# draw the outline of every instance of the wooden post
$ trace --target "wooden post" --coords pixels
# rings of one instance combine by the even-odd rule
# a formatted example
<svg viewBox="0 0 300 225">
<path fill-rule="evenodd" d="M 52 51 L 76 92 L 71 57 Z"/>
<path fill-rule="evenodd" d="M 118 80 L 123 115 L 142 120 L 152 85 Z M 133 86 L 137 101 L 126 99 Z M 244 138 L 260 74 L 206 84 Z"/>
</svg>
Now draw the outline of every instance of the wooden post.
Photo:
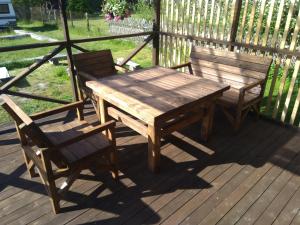
<svg viewBox="0 0 300 225">
<path fill-rule="evenodd" d="M 71 84 L 72 82 L 73 96 L 74 100 L 77 101 L 79 100 L 79 96 L 78 92 L 76 79 L 75 74 L 74 65 L 72 57 L 72 53 L 71 44 L 68 26 L 67 22 L 66 7 L 66 0 L 59 0 L 60 15 L 61 17 L 62 25 L 64 36 L 66 43 L 67 57 L 70 74 Z"/>
<path fill-rule="evenodd" d="M 230 41 L 229 39 L 230 44 L 234 42 L 235 42 L 237 34 L 238 27 L 239 23 L 240 13 L 241 12 L 242 0 L 236 0 L 234 8 L 233 20 L 230 35 Z M 231 52 L 232 51 L 234 50 L 234 46 L 232 44 L 229 48 Z"/>
<path fill-rule="evenodd" d="M 70 9 L 69 13 L 69 17 L 71 22 L 71 25 L 74 29 L 74 24 L 72 12 Z"/>
<path fill-rule="evenodd" d="M 153 38 L 153 42 L 152 59 L 152 64 L 155 65 L 159 65 L 159 41 L 160 23 L 160 16 L 161 0 L 155 0 L 153 1 L 154 5 L 154 12 L 153 29 L 154 34 Z"/>
<path fill-rule="evenodd" d="M 85 14 L 87 26 L 87 30 L 90 31 L 90 26 L 89 19 L 89 15 L 87 11 Z"/>
</svg>

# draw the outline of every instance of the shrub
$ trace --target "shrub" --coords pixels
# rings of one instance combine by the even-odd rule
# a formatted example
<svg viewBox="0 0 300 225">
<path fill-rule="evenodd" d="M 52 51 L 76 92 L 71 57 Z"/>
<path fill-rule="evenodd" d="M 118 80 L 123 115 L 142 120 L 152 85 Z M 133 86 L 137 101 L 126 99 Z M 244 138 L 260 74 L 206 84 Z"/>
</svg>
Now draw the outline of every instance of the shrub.
<svg viewBox="0 0 300 225">
<path fill-rule="evenodd" d="M 132 7 L 134 11 L 134 16 L 138 18 L 144 19 L 150 21 L 153 19 L 153 8 L 152 1 L 150 0 L 138 0 L 137 3 L 133 4 Z"/>
<path fill-rule="evenodd" d="M 126 1 L 124 0 L 106 0 L 104 3 L 102 10 L 105 15 L 105 19 L 107 20 L 111 20 L 113 19 L 117 21 L 126 17 L 130 16 L 129 7 Z"/>
</svg>

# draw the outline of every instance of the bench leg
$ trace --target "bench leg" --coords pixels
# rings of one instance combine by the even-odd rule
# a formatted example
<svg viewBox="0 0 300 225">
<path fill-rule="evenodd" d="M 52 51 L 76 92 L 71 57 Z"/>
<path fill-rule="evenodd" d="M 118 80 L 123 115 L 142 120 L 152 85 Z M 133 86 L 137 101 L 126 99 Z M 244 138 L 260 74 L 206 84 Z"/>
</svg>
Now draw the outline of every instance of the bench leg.
<svg viewBox="0 0 300 225">
<path fill-rule="evenodd" d="M 234 125 L 234 131 L 237 132 L 240 128 L 242 120 L 242 111 L 240 110 L 239 109 L 236 113 L 236 115 Z"/>
<path fill-rule="evenodd" d="M 252 106 L 253 109 L 256 116 L 257 121 L 259 118 L 259 112 L 260 106 L 260 102 Z"/>
<path fill-rule="evenodd" d="M 159 129 L 156 128 L 156 127 L 148 125 L 148 166 L 151 171 L 155 173 L 158 172 L 159 168 L 160 154 L 160 136 Z"/>
</svg>

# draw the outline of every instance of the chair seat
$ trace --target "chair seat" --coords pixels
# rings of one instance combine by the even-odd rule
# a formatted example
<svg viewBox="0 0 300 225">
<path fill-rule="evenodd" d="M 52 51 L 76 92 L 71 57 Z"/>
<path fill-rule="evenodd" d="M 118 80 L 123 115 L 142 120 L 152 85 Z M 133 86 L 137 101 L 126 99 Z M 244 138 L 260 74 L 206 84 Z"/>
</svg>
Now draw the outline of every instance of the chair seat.
<svg viewBox="0 0 300 225">
<path fill-rule="evenodd" d="M 238 103 L 239 98 L 240 94 L 238 90 L 231 88 L 223 93 L 223 96 L 219 98 L 218 102 L 222 104 L 229 105 L 237 105 Z M 244 98 L 244 105 L 245 105 L 251 101 L 259 97 L 259 94 L 255 94 L 250 92 L 246 92 Z"/>
<path fill-rule="evenodd" d="M 61 149 L 60 150 L 63 156 L 64 156 L 68 163 L 72 164 L 78 161 L 88 157 L 94 154 L 99 153 L 99 151 L 104 151 L 111 145 L 107 138 L 103 135 L 98 133 L 66 147 Z M 54 143 L 60 143 L 65 141 L 71 138 L 73 138 L 82 134 L 93 128 L 93 127 L 84 121 L 76 121 L 78 120 L 61 125 L 47 125 L 42 128 L 48 138 Z"/>
</svg>

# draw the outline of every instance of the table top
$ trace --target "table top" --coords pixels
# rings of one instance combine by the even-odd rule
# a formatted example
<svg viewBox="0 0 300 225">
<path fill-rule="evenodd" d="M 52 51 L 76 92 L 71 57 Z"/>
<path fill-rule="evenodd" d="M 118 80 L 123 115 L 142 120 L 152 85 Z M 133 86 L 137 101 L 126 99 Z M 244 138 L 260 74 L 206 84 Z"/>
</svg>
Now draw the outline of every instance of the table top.
<svg viewBox="0 0 300 225">
<path fill-rule="evenodd" d="M 229 89 L 228 85 L 223 84 L 187 74 L 178 71 L 157 66 L 152 68 L 140 70 L 120 75 L 111 76 L 99 79 L 96 81 L 89 81 L 85 84 L 94 91 L 94 93 L 105 100 L 146 123 L 153 125 L 155 119 L 169 112 L 182 107 L 188 107 L 192 104 L 200 103 L 217 96 L 221 96 L 224 91 Z"/>
</svg>

